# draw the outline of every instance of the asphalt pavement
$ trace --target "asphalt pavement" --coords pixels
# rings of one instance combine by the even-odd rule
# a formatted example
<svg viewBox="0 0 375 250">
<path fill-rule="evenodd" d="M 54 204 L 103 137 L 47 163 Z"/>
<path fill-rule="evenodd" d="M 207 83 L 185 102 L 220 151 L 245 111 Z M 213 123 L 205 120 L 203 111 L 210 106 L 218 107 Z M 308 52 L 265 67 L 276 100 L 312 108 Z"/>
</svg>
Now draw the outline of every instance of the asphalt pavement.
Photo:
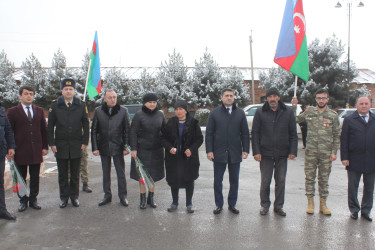
<svg viewBox="0 0 375 250">
<path fill-rule="evenodd" d="M 41 178 L 38 200 L 43 209 L 39 211 L 28 208 L 25 212 L 17 213 L 18 197 L 10 190 L 6 191 L 6 202 L 8 209 L 18 217 L 15 222 L 0 220 L 1 249 L 163 249 L 336 249 L 375 249 L 375 224 L 360 218 L 356 220 L 350 219 L 347 204 L 347 179 L 346 172 L 338 159 L 334 162 L 329 183 L 330 193 L 327 203 L 332 212 L 332 216 L 325 216 L 318 212 L 318 196 L 315 201 L 315 215 L 306 214 L 307 199 L 304 194 L 304 173 L 303 169 L 304 153 L 300 140 L 298 156 L 295 160 L 289 161 L 287 178 L 285 204 L 286 217 L 281 217 L 272 211 L 272 205 L 268 215 L 264 216 L 259 215 L 260 201 L 259 195 L 260 179 L 259 165 L 251 156 L 241 164 L 239 195 L 237 207 L 240 211 L 240 215 L 235 215 L 228 211 L 226 203 L 223 212 L 219 215 L 214 215 L 212 211 L 215 207 L 213 191 L 213 167 L 206 157 L 204 146 L 200 148 L 200 178 L 196 181 L 193 202 L 195 213 L 191 214 L 186 213 L 185 202 L 185 191 L 180 189 L 180 204 L 177 211 L 170 213 L 166 211 L 171 203 L 171 196 L 169 187 L 164 179 L 156 184 L 155 197 L 158 207 L 154 209 L 148 206 L 145 210 L 139 209 L 139 188 L 137 182 L 129 178 L 130 164 L 130 156 L 125 156 L 129 207 L 123 207 L 119 202 L 117 194 L 117 180 L 114 168 L 112 168 L 112 203 L 99 208 L 98 203 L 103 197 L 100 157 L 89 154 L 89 184 L 93 189 L 93 193 L 80 193 L 80 207 L 76 208 L 70 204 L 65 208 L 60 210 L 56 163 L 51 153 L 46 158 L 46 169 Z M 229 183 L 227 172 L 224 178 L 224 198 L 228 193 Z M 274 186 L 272 181 L 271 199 L 273 202 Z M 362 194 L 362 183 L 358 193 Z"/>
</svg>

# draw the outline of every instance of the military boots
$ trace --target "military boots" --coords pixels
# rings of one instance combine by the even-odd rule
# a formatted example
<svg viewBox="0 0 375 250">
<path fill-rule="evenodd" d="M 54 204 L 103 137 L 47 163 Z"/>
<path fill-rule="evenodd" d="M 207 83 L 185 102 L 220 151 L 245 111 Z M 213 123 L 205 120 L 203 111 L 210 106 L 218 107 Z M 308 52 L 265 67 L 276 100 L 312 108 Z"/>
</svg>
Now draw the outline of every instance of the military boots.
<svg viewBox="0 0 375 250">
<path fill-rule="evenodd" d="M 308 198 L 308 206 L 306 210 L 306 213 L 310 214 L 314 214 L 314 198 L 312 197 L 313 198 Z"/>
<path fill-rule="evenodd" d="M 325 215 L 331 215 L 331 211 L 327 208 L 326 203 L 326 199 L 324 199 L 320 198 L 320 212 L 324 214 Z"/>
</svg>

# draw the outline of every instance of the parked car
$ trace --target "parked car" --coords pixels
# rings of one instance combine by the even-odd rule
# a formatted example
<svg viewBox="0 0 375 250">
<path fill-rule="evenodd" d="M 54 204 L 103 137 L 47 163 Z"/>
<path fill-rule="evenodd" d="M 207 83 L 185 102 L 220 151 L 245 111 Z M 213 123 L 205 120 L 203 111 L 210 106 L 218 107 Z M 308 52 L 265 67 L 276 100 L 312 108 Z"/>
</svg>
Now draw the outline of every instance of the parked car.
<svg viewBox="0 0 375 250">
<path fill-rule="evenodd" d="M 345 116 L 346 117 L 350 115 L 356 111 L 356 109 L 354 108 L 350 108 L 348 109 L 338 109 L 337 111 L 338 115 L 338 119 L 340 126 L 341 129 L 342 127 Z"/>
<path fill-rule="evenodd" d="M 253 120 L 256 110 L 260 107 L 264 105 L 262 104 L 251 104 L 253 105 L 249 105 L 244 108 L 243 109 L 246 115 L 247 120 L 249 128 L 250 133 L 251 133 Z M 297 106 L 297 115 L 301 113 L 302 111 L 301 105 L 299 103 Z M 297 129 L 297 133 L 301 133 L 300 127 L 297 123 L 296 125 Z M 288 106 L 292 107 L 292 104 L 290 103 L 284 103 Z"/>
<path fill-rule="evenodd" d="M 132 120 L 136 112 L 141 109 L 143 105 L 141 104 L 130 104 L 128 105 L 122 105 L 122 106 L 127 108 L 128 109 L 129 117 L 130 115 L 130 120 Z"/>
</svg>

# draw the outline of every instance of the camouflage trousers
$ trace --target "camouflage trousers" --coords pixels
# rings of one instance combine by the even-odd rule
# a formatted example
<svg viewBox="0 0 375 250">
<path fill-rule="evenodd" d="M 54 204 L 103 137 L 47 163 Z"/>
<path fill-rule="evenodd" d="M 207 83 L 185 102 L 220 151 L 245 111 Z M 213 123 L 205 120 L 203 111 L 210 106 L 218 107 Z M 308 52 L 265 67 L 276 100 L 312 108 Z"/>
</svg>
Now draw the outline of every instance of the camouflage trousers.
<svg viewBox="0 0 375 250">
<path fill-rule="evenodd" d="M 80 164 L 80 174 L 82 183 L 87 184 L 88 182 L 88 153 L 87 148 L 83 151 L 82 152 Z M 68 172 L 68 180 L 70 180 L 70 167 L 69 165 Z"/>
<path fill-rule="evenodd" d="M 307 149 L 305 155 L 305 164 L 304 168 L 305 174 L 305 185 L 306 197 L 310 198 L 314 197 L 315 193 L 315 186 L 316 172 L 318 168 L 318 180 L 319 192 L 320 198 L 325 199 L 327 198 L 329 193 L 328 188 L 329 187 L 328 183 L 329 177 L 331 170 L 332 163 L 329 159 L 331 154 L 322 153 L 314 150 Z"/>
</svg>

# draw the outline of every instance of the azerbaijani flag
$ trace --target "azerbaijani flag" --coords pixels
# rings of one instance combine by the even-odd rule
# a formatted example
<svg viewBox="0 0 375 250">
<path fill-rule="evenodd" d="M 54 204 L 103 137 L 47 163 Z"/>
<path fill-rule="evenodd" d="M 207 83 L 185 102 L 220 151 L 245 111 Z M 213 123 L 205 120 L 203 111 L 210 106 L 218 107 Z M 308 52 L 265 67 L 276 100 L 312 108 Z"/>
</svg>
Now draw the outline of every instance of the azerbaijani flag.
<svg viewBox="0 0 375 250">
<path fill-rule="evenodd" d="M 101 93 L 101 80 L 100 67 L 99 50 L 97 32 L 95 32 L 95 36 L 92 49 L 90 55 L 90 62 L 88 76 L 86 85 L 88 96 L 90 99 L 96 96 L 100 93 Z"/>
<path fill-rule="evenodd" d="M 274 61 L 278 65 L 296 75 L 305 81 L 308 81 L 309 77 L 309 68 L 307 44 L 306 33 L 306 23 L 303 8 L 302 0 L 287 0 L 286 4 L 281 28 Z"/>
</svg>

